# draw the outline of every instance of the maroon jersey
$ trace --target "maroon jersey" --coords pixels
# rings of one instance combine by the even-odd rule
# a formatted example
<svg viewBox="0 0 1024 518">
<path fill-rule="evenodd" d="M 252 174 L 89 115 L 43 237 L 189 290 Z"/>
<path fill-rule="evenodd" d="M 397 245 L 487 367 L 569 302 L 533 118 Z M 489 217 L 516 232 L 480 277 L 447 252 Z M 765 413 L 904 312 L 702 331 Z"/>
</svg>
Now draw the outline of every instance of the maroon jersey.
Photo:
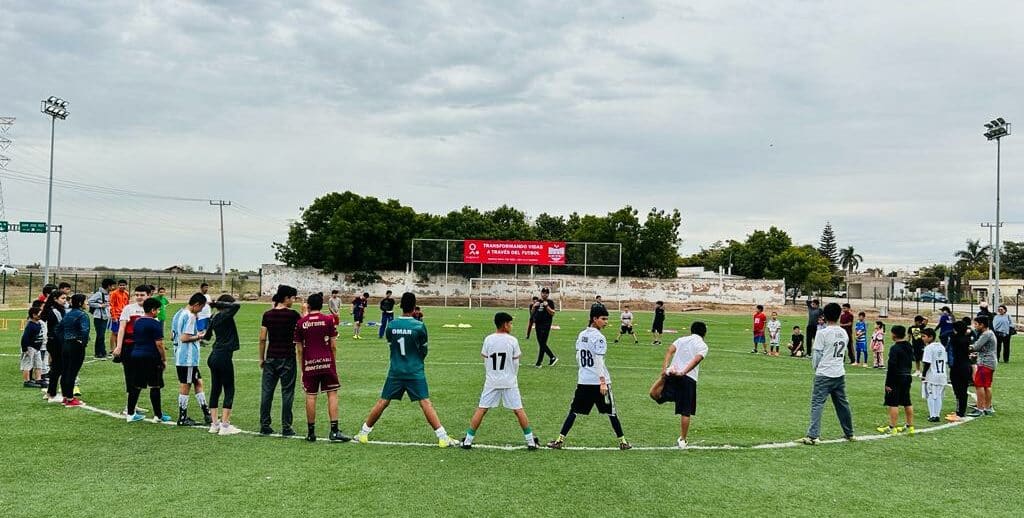
<svg viewBox="0 0 1024 518">
<path fill-rule="evenodd" d="M 303 362 L 302 369 L 303 373 L 335 372 L 335 359 L 330 344 L 330 338 L 337 337 L 337 330 L 332 316 L 317 312 L 308 314 L 298 320 L 295 330 L 294 341 L 303 344 L 302 356 Z"/>
</svg>

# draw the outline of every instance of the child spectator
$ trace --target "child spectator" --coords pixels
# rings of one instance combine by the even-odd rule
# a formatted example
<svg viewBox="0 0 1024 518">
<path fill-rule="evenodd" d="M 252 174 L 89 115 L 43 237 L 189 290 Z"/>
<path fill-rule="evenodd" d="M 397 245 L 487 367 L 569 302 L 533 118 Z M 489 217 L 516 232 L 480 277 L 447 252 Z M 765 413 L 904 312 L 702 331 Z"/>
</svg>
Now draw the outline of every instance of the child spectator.
<svg viewBox="0 0 1024 518">
<path fill-rule="evenodd" d="M 932 328 L 926 328 L 923 332 L 923 338 L 926 345 L 923 357 L 923 372 L 922 395 L 926 400 L 929 413 L 928 422 L 939 422 L 943 396 L 947 380 L 946 352 L 941 343 L 935 342 L 936 334 Z"/>
<path fill-rule="evenodd" d="M 901 325 L 892 326 L 891 334 L 894 344 L 890 350 L 885 383 L 885 392 L 884 405 L 888 408 L 889 424 L 876 429 L 881 433 L 897 434 L 905 432 L 912 436 L 915 432 L 913 424 L 913 409 L 910 397 L 910 389 L 912 381 L 911 371 L 913 367 L 914 353 L 910 344 L 906 339 L 907 332 L 905 327 Z M 898 415 L 900 406 L 904 407 L 905 425 L 901 427 L 897 425 Z"/>
<path fill-rule="evenodd" d="M 881 321 L 876 321 L 874 332 L 872 336 L 871 350 L 873 354 L 874 360 L 873 368 L 879 369 L 884 368 L 884 363 L 883 358 L 884 352 L 885 324 Z"/>
<path fill-rule="evenodd" d="M 803 350 L 804 336 L 802 335 L 800 326 L 794 326 L 791 338 L 791 343 L 789 347 L 790 355 L 792 357 L 803 357 Z"/>
<path fill-rule="evenodd" d="M 28 319 L 21 340 L 21 369 L 23 373 L 23 388 L 34 388 L 47 387 L 46 382 L 41 379 L 42 360 L 41 351 L 45 338 L 44 323 L 40 321 L 41 307 L 31 307 L 28 312 Z"/>
<path fill-rule="evenodd" d="M 856 350 L 856 356 L 854 366 L 861 365 L 859 366 L 868 367 L 867 332 L 866 315 L 864 312 L 860 312 L 854 327 Z M 863 361 L 861 359 L 863 355 Z"/>
<path fill-rule="evenodd" d="M 974 326 L 978 336 L 974 344 L 970 346 L 970 350 L 977 353 L 977 366 L 973 380 L 977 395 L 977 408 L 967 415 L 971 417 L 988 416 L 995 415 L 992 406 L 992 382 L 997 362 L 996 354 L 997 342 L 995 335 L 991 329 L 989 317 L 985 316 L 979 316 L 974 319 Z"/>
</svg>

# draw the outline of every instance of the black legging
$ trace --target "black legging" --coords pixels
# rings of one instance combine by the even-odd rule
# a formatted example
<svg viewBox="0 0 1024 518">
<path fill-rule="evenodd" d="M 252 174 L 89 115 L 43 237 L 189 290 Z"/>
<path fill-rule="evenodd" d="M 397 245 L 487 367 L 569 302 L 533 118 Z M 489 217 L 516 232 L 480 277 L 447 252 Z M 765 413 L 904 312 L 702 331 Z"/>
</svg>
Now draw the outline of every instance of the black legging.
<svg viewBox="0 0 1024 518">
<path fill-rule="evenodd" d="M 951 374 L 951 382 L 957 402 L 957 408 L 956 412 L 957 416 L 962 417 L 966 416 L 966 412 L 968 397 L 968 388 L 971 378 L 972 370 L 969 364 L 962 367 L 958 365 L 954 365 Z"/>
<path fill-rule="evenodd" d="M 86 344 L 80 340 L 68 340 L 64 342 L 62 349 L 62 370 L 60 382 L 62 394 L 66 397 L 73 397 L 74 391 L 75 383 L 84 361 Z"/>
<path fill-rule="evenodd" d="M 63 362 L 62 346 L 57 338 L 50 338 L 47 343 L 47 353 L 50 357 L 50 366 L 47 392 L 50 398 L 56 397 L 58 388 L 60 387 L 64 369 Z M 63 393 L 63 397 L 69 397 L 70 393 Z"/>
<path fill-rule="evenodd" d="M 550 331 L 550 326 L 537 326 L 535 329 L 535 333 L 539 346 L 539 350 L 536 365 L 540 366 L 546 354 L 553 360 L 556 358 L 553 352 L 547 344 Z"/>
<path fill-rule="evenodd" d="M 211 375 L 211 382 L 212 386 L 209 404 L 210 408 L 218 408 L 231 409 L 235 392 L 235 381 L 232 355 L 214 352 L 208 357 L 208 365 Z M 223 404 L 218 405 L 222 390 L 224 395 Z"/>
<path fill-rule="evenodd" d="M 1008 363 L 1010 356 L 1010 344 L 1012 336 L 1009 334 L 997 334 L 997 359 L 1001 359 L 1001 363 Z"/>
<path fill-rule="evenodd" d="M 806 339 L 804 343 L 804 350 L 805 356 L 810 357 L 812 352 L 813 344 L 817 331 L 817 324 L 816 322 L 812 324 L 809 323 L 807 327 Z"/>
<path fill-rule="evenodd" d="M 127 410 L 127 415 L 131 416 L 135 413 L 142 389 L 136 387 L 132 387 L 128 389 Z M 161 388 L 150 388 L 150 399 L 154 416 L 158 418 L 163 416 L 161 405 Z"/>
</svg>

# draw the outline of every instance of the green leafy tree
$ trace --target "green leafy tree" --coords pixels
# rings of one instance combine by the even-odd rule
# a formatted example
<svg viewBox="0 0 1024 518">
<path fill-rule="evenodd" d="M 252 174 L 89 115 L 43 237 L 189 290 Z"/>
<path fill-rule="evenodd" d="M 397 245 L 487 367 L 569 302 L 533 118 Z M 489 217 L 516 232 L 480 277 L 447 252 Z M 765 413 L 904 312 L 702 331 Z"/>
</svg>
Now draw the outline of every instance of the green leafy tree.
<svg viewBox="0 0 1024 518">
<path fill-rule="evenodd" d="M 1014 278 L 1024 278 L 1024 242 L 1004 241 L 1000 251 L 1001 273 Z"/>
<path fill-rule="evenodd" d="M 644 224 L 640 230 L 636 253 L 639 258 L 639 265 L 642 269 L 641 273 L 646 276 L 660 277 L 664 278 L 675 277 L 675 266 L 678 255 L 678 248 L 681 243 L 679 232 L 682 222 L 681 214 L 678 210 L 674 210 L 670 213 L 660 210 L 652 209 L 648 214 Z"/>
<path fill-rule="evenodd" d="M 788 234 L 774 226 L 767 231 L 757 230 L 750 234 L 742 245 L 732 247 L 734 266 L 733 273 L 755 279 L 763 279 L 772 258 L 792 247 L 792 240 Z"/>
<path fill-rule="evenodd" d="M 838 264 L 838 247 L 835 235 L 830 223 L 827 221 L 820 238 L 818 249 L 819 253 L 829 261 L 830 268 L 835 269 Z"/>
<path fill-rule="evenodd" d="M 827 259 L 811 246 L 807 245 L 798 247 L 792 246 L 771 259 L 767 272 L 770 277 L 785 279 L 788 287 L 794 287 L 808 293 L 828 288 L 831 284 L 832 268 Z"/>
</svg>

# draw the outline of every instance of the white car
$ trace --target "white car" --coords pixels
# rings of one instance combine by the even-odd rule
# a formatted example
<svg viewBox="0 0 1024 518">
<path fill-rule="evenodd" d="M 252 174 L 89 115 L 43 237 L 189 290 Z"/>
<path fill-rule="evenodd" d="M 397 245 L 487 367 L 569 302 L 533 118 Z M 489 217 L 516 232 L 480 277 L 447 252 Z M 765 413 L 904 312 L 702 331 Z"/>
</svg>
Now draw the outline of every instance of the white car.
<svg viewBox="0 0 1024 518">
<path fill-rule="evenodd" d="M 5 274 L 9 276 L 13 276 L 18 274 L 18 269 L 12 266 L 4 264 L 0 264 L 0 274 Z"/>
</svg>

